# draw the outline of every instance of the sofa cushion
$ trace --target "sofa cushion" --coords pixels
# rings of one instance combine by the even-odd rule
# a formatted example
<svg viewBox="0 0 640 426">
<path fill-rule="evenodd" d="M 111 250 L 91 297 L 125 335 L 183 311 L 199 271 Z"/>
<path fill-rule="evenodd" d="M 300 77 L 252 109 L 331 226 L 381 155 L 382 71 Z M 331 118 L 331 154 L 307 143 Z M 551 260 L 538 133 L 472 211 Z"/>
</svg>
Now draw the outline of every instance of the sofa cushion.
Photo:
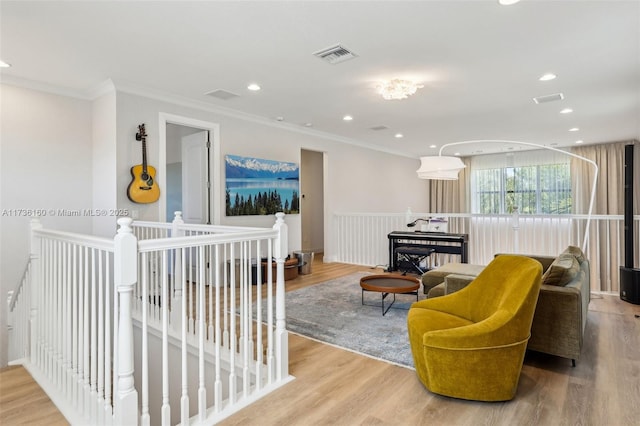
<svg viewBox="0 0 640 426">
<path fill-rule="evenodd" d="M 573 246 L 568 246 L 562 254 L 563 254 L 567 253 L 572 255 L 575 257 L 579 264 L 582 264 L 586 258 L 583 252 L 579 247 Z"/>
<path fill-rule="evenodd" d="M 564 286 L 573 280 L 576 276 L 580 269 L 578 261 L 574 255 L 567 253 L 561 253 L 553 262 L 544 274 L 542 278 L 542 284 L 547 285 Z"/>
</svg>

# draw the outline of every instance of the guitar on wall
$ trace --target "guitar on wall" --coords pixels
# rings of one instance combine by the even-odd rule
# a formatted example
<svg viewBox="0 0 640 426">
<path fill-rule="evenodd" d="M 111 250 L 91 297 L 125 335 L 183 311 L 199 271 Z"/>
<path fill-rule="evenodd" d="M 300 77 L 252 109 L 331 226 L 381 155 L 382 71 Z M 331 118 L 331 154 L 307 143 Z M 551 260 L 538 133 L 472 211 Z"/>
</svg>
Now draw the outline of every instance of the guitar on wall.
<svg viewBox="0 0 640 426">
<path fill-rule="evenodd" d="M 136 133 L 136 140 L 142 142 L 142 164 L 136 165 L 131 168 L 132 181 L 129 185 L 127 192 L 128 197 L 132 202 L 145 204 L 155 202 L 159 199 L 160 193 L 160 189 L 155 181 L 156 171 L 154 167 L 147 164 L 146 147 L 146 139 L 145 124 L 138 125 L 138 133 Z"/>
</svg>

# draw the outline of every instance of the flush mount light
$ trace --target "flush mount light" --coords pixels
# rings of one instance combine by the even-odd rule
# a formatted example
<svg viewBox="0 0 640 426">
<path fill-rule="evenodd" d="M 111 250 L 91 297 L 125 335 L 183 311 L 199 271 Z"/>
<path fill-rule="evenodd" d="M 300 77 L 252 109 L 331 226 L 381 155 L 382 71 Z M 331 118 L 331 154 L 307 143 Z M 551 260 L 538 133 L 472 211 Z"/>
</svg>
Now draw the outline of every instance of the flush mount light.
<svg viewBox="0 0 640 426">
<path fill-rule="evenodd" d="M 573 111 L 573 109 L 569 108 L 565 108 L 560 111 L 561 114 L 565 114 L 572 113 Z"/>
<path fill-rule="evenodd" d="M 555 74 L 551 73 L 546 73 L 539 78 L 539 81 L 548 81 L 553 80 L 557 77 Z"/>
<path fill-rule="evenodd" d="M 345 115 L 343 118 L 344 121 L 352 121 L 353 119 L 354 118 L 350 115 Z"/>
<path fill-rule="evenodd" d="M 403 138 L 403 134 L 401 133 L 397 133 L 393 136 L 396 138 Z"/>
<path fill-rule="evenodd" d="M 581 140 L 578 140 L 574 142 L 577 144 L 581 144 L 585 141 Z"/>
<path fill-rule="evenodd" d="M 10 64 L 0 60 L 0 68 L 8 68 L 12 66 Z"/>
<path fill-rule="evenodd" d="M 498 2 L 500 5 L 507 6 L 515 4 L 519 2 L 521 0 L 498 0 Z"/>
<path fill-rule="evenodd" d="M 579 128 L 575 127 L 574 128 L 570 128 L 569 131 L 572 132 L 576 132 L 580 130 Z"/>
<path fill-rule="evenodd" d="M 253 91 L 259 91 L 261 88 L 258 84 L 254 83 L 252 83 L 247 86 L 247 88 L 248 90 Z"/>
<path fill-rule="evenodd" d="M 433 149 L 437 148 L 437 145 L 430 145 L 429 148 Z"/>
<path fill-rule="evenodd" d="M 408 80 L 394 79 L 393 80 L 382 82 L 377 88 L 379 92 L 385 100 L 398 100 L 405 99 L 416 93 L 419 88 L 423 88 L 424 86 Z"/>
</svg>

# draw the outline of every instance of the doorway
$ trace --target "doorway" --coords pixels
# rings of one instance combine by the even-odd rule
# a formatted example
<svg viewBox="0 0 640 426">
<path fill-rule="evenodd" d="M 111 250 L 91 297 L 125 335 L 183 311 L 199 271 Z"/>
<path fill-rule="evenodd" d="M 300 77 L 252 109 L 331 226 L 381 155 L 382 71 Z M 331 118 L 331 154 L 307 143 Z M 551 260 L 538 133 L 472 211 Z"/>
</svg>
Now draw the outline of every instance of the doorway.
<svg viewBox="0 0 640 426">
<path fill-rule="evenodd" d="M 220 212 L 220 196 L 218 187 L 215 183 L 219 174 L 219 160 L 218 125 L 191 119 L 160 113 L 160 138 L 159 184 L 165 191 L 161 191 L 159 216 L 161 221 L 173 221 L 174 211 L 181 211 L 184 223 L 209 224 L 219 224 Z"/>
<path fill-rule="evenodd" d="M 321 152 L 302 149 L 301 154 L 300 180 L 301 186 L 301 228 L 302 250 L 318 253 L 324 253 L 324 173 L 325 153 Z"/>
</svg>

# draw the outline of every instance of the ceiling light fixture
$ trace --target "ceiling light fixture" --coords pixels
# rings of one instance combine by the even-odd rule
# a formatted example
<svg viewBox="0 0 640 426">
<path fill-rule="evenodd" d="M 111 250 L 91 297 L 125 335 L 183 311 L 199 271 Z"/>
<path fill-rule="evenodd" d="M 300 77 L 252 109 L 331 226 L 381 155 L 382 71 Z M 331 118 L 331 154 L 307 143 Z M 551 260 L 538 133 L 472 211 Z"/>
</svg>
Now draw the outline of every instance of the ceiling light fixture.
<svg viewBox="0 0 640 426">
<path fill-rule="evenodd" d="M 578 140 L 574 142 L 577 144 L 581 144 L 585 141 L 581 140 Z"/>
<path fill-rule="evenodd" d="M 254 83 L 247 85 L 247 89 L 251 91 L 259 91 L 261 88 L 258 84 Z"/>
<path fill-rule="evenodd" d="M 521 0 L 498 0 L 498 2 L 500 5 L 507 6 L 515 4 L 519 2 Z"/>
<path fill-rule="evenodd" d="M 404 135 L 401 133 L 397 133 L 393 136 L 395 136 L 395 138 L 403 138 Z"/>
<path fill-rule="evenodd" d="M 572 113 L 573 111 L 573 109 L 569 108 L 565 108 L 560 111 L 561 114 L 565 114 Z"/>
<path fill-rule="evenodd" d="M 550 81 L 556 79 L 557 77 L 555 74 L 551 73 L 546 73 L 539 78 L 539 81 Z"/>
<path fill-rule="evenodd" d="M 378 87 L 378 91 L 385 100 L 399 100 L 408 98 L 408 96 L 415 94 L 417 90 L 424 87 L 423 85 L 412 82 L 413 81 L 398 79 L 394 79 L 381 83 Z"/>
<path fill-rule="evenodd" d="M 0 68 L 8 68 L 12 66 L 10 64 L 0 60 Z"/>
<path fill-rule="evenodd" d="M 572 132 L 576 132 L 580 130 L 579 128 L 575 127 L 574 128 L 570 128 L 569 131 Z"/>
<path fill-rule="evenodd" d="M 433 149 L 437 148 L 437 145 L 430 145 L 429 148 Z"/>
<path fill-rule="evenodd" d="M 353 119 L 354 118 L 350 115 L 345 115 L 343 118 L 344 121 L 352 121 Z"/>
</svg>

